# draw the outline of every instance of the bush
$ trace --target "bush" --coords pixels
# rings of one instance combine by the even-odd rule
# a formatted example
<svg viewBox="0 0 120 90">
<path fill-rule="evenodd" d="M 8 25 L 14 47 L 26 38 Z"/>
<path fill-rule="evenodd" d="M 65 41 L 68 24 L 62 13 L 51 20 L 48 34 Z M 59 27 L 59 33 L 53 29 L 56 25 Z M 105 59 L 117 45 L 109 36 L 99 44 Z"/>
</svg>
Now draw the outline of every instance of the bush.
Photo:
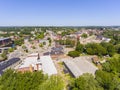
<svg viewBox="0 0 120 90">
<path fill-rule="evenodd" d="M 40 44 L 39 47 L 43 47 L 43 44 Z"/>
<path fill-rule="evenodd" d="M 14 50 L 14 48 L 10 48 L 9 47 L 8 52 L 13 52 Z"/>
<path fill-rule="evenodd" d="M 36 47 L 34 46 L 31 48 L 36 49 Z"/>
<path fill-rule="evenodd" d="M 84 33 L 81 35 L 81 37 L 86 38 L 88 37 L 88 35 Z"/>
<path fill-rule="evenodd" d="M 81 53 L 83 53 L 84 47 L 83 45 L 78 42 L 76 46 L 76 49 L 75 50 Z"/>
<path fill-rule="evenodd" d="M 70 51 L 68 54 L 68 56 L 70 56 L 74 58 L 77 57 L 79 57 L 80 53 L 77 51 Z"/>
<path fill-rule="evenodd" d="M 1 56 L 3 59 L 4 60 L 8 59 L 7 58 L 7 52 L 4 51 L 1 55 Z"/>
</svg>

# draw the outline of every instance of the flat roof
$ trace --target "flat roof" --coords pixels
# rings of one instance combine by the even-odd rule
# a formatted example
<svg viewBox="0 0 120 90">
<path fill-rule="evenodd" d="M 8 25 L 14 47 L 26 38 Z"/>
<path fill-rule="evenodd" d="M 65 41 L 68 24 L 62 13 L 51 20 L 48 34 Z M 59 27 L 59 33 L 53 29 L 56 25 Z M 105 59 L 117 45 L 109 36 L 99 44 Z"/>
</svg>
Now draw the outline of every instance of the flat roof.
<svg viewBox="0 0 120 90">
<path fill-rule="evenodd" d="M 1 71 L 12 65 L 17 62 L 20 61 L 20 58 L 14 58 L 4 61 L 0 62 L 0 71 Z"/>
<path fill-rule="evenodd" d="M 11 38 L 0 38 L 0 42 L 2 40 L 9 39 Z"/>
<path fill-rule="evenodd" d="M 98 68 L 92 64 L 92 63 L 87 60 L 84 59 L 86 58 L 80 57 L 78 58 L 76 58 L 68 60 L 64 60 L 64 63 L 67 68 L 72 74 L 74 77 L 78 77 L 84 73 L 89 73 L 93 75 L 95 74 L 95 72 Z"/>
<path fill-rule="evenodd" d="M 0 49 L 8 49 L 12 47 L 3 47 L 1 48 Z"/>
<path fill-rule="evenodd" d="M 19 68 L 25 68 L 30 66 L 31 64 L 34 68 L 36 65 L 36 64 L 41 63 L 42 65 L 42 67 L 39 67 L 39 71 L 40 70 L 44 71 L 42 72 L 49 75 L 57 74 L 57 70 L 50 56 L 51 55 L 44 56 L 40 56 L 40 58 L 41 59 L 37 60 L 38 56 L 38 53 L 35 53 L 30 55 L 24 60 Z"/>
</svg>

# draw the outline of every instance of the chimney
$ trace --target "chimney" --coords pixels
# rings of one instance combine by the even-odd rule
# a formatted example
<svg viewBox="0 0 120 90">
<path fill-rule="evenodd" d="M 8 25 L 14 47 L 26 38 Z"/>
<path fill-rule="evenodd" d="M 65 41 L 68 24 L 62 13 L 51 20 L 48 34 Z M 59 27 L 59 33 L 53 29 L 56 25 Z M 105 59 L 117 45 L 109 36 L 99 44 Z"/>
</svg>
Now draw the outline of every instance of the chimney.
<svg viewBox="0 0 120 90">
<path fill-rule="evenodd" d="M 40 58 L 40 56 L 38 52 L 38 56 L 37 60 L 41 59 Z"/>
<path fill-rule="evenodd" d="M 29 67 L 30 72 L 33 72 L 33 68 L 31 64 Z"/>
<path fill-rule="evenodd" d="M 38 72 L 39 68 L 39 64 L 36 64 L 37 70 Z"/>
</svg>

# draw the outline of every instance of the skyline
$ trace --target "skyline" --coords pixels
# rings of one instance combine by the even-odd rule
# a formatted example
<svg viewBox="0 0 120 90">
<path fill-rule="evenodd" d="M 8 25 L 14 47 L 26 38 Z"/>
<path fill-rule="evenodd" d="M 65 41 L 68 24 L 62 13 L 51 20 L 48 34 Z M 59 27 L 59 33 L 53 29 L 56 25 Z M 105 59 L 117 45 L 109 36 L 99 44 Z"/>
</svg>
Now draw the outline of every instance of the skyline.
<svg viewBox="0 0 120 90">
<path fill-rule="evenodd" d="M 118 0 L 77 0 L 41 0 L 37 1 L 33 0 L 1 0 L 0 3 L 0 26 L 119 26 L 120 24 L 120 5 L 119 7 L 120 1 Z"/>
</svg>

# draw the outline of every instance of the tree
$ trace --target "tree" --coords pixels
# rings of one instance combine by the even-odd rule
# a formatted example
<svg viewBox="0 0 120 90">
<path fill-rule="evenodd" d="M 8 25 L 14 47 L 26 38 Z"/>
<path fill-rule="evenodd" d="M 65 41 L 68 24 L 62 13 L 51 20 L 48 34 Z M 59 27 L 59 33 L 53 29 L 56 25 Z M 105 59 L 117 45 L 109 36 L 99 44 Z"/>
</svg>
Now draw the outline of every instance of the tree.
<svg viewBox="0 0 120 90">
<path fill-rule="evenodd" d="M 0 78 L 0 90 L 63 90 L 64 86 L 64 84 L 61 78 L 62 77 L 56 76 L 51 76 L 47 77 L 49 76 L 43 74 L 40 70 L 40 72 L 35 72 L 31 73 L 31 72 L 22 73 L 11 70 L 6 70 L 8 71 L 5 71 L 3 75 Z"/>
<path fill-rule="evenodd" d="M 79 78 L 75 79 L 71 85 L 71 90 L 103 90 L 103 88 L 99 86 L 98 82 L 97 82 L 91 74 L 86 73 L 86 74 L 81 75 Z"/>
<path fill-rule="evenodd" d="M 61 77 L 59 76 L 52 76 L 43 83 L 39 86 L 39 90 L 63 90 L 64 88 L 64 83 Z"/>
<path fill-rule="evenodd" d="M 14 41 L 15 45 L 17 45 L 22 46 L 20 45 L 24 44 L 24 39 L 19 39 Z"/>
<path fill-rule="evenodd" d="M 1 55 L 1 56 L 3 59 L 4 60 L 8 59 L 7 58 L 7 51 L 4 51 Z"/>
<path fill-rule="evenodd" d="M 43 44 L 39 44 L 39 47 L 43 47 Z"/>
<path fill-rule="evenodd" d="M 44 37 L 44 32 L 39 33 L 41 34 L 37 34 L 36 38 L 39 39 L 43 39 Z"/>
<path fill-rule="evenodd" d="M 105 71 L 99 70 L 96 72 L 96 79 L 99 83 L 101 87 L 102 86 L 105 90 L 120 90 L 120 81 L 117 79 L 119 79 L 118 76 L 114 75 L 113 73 L 109 73 Z"/>
<path fill-rule="evenodd" d="M 118 55 L 116 55 L 114 56 L 107 61 L 107 62 L 102 64 L 103 68 L 104 71 L 116 73 L 120 73 L 120 56 Z"/>
<path fill-rule="evenodd" d="M 57 40 L 57 43 L 58 41 L 60 45 L 66 45 L 68 47 L 74 47 L 75 45 L 75 41 L 73 40 L 67 39 L 65 40 Z"/>
<path fill-rule="evenodd" d="M 52 42 L 51 38 L 46 39 L 49 40 L 49 45 L 50 47 Z"/>
<path fill-rule="evenodd" d="M 34 49 L 36 49 L 36 47 L 34 46 L 31 47 Z"/>
<path fill-rule="evenodd" d="M 77 51 L 71 51 L 67 54 L 70 56 L 74 58 L 77 57 L 79 57 L 80 53 Z"/>
<path fill-rule="evenodd" d="M 116 45 L 115 44 L 115 49 L 118 54 L 120 54 L 120 44 Z"/>
<path fill-rule="evenodd" d="M 8 52 L 13 52 L 14 50 L 14 48 L 10 48 L 9 47 Z"/>
<path fill-rule="evenodd" d="M 85 47 L 81 44 L 80 43 L 79 41 L 76 46 L 76 49 L 75 50 L 81 53 L 83 52 L 84 48 Z"/>
<path fill-rule="evenodd" d="M 103 42 L 101 44 L 105 49 L 106 47 L 107 53 L 108 55 L 113 56 L 115 52 L 115 48 L 114 45 L 110 44 L 112 43 L 107 43 Z"/>
<path fill-rule="evenodd" d="M 88 37 L 88 35 L 84 33 L 81 35 L 81 37 L 86 38 Z"/>
<path fill-rule="evenodd" d="M 99 44 L 95 43 L 90 43 L 86 45 L 85 46 L 85 51 L 87 54 L 94 55 L 103 56 L 101 55 L 106 55 L 107 51 L 106 52 L 106 48 L 105 48 Z"/>
</svg>

